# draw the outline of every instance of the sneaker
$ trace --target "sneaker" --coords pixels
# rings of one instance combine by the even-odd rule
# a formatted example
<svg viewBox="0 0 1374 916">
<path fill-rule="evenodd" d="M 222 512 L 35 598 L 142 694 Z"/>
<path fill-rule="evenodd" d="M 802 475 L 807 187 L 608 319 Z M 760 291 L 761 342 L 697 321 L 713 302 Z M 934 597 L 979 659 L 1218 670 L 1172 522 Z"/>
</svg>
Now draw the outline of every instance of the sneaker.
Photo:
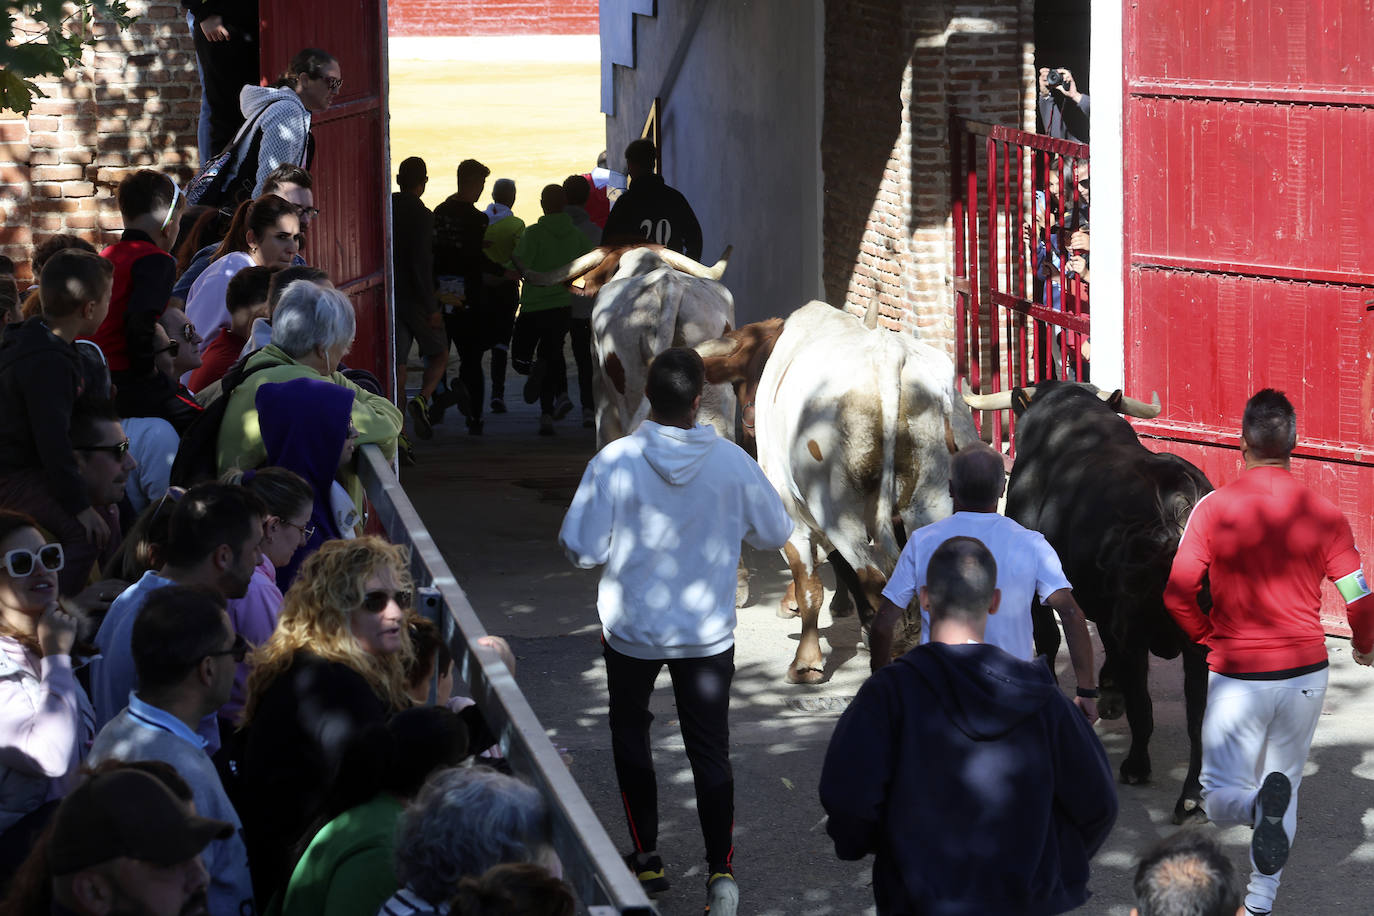
<svg viewBox="0 0 1374 916">
<path fill-rule="evenodd" d="M 545 364 L 541 359 L 533 365 L 523 387 L 523 398 L 526 404 L 532 404 L 539 400 L 545 371 Z"/>
<path fill-rule="evenodd" d="M 398 452 L 401 466 L 406 467 L 415 466 L 417 461 L 413 446 L 407 437 L 403 434 L 398 437 Z"/>
<path fill-rule="evenodd" d="M 566 393 L 558 395 L 553 405 L 552 409 L 553 415 L 555 420 L 560 420 L 568 414 L 572 410 L 573 406 Z"/>
<path fill-rule="evenodd" d="M 585 428 L 593 428 L 595 423 L 595 413 L 593 409 L 589 407 L 582 407 L 582 426 Z"/>
<path fill-rule="evenodd" d="M 503 414 L 507 412 L 507 408 L 502 396 L 494 396 L 490 402 L 490 409 L 493 414 Z"/>
<path fill-rule="evenodd" d="M 459 380 L 455 378 L 450 383 L 447 391 L 441 395 L 437 394 L 433 402 L 445 408 L 449 406 L 456 406 L 462 414 L 470 419 L 473 417 L 473 406 L 471 397 L 465 385 Z"/>
<path fill-rule="evenodd" d="M 1257 910 L 1247 905 L 1245 909 L 1248 916 L 1272 916 L 1272 912 L 1268 910 Z"/>
<path fill-rule="evenodd" d="M 657 854 L 643 855 L 631 852 L 624 857 L 626 864 L 636 876 L 646 894 L 652 896 L 659 894 L 669 889 L 671 885 L 666 876 L 661 858 Z"/>
<path fill-rule="evenodd" d="M 545 413 L 540 416 L 539 431 L 539 435 L 544 436 L 551 436 L 555 434 L 554 421 L 553 415 Z"/>
<path fill-rule="evenodd" d="M 707 887 L 707 901 L 703 912 L 712 916 L 737 916 L 739 900 L 738 886 L 732 874 L 726 873 L 713 873 L 710 878 Z"/>
<path fill-rule="evenodd" d="M 1263 781 L 1256 800 L 1256 819 L 1251 845 L 1251 854 L 1256 870 L 1265 875 L 1273 875 L 1282 869 L 1288 857 L 1290 844 L 1283 826 L 1283 819 L 1290 803 L 1292 792 L 1291 782 L 1285 774 L 1276 771 L 1268 774 Z"/>
<path fill-rule="evenodd" d="M 428 412 L 428 405 L 422 395 L 416 395 L 408 401 L 407 408 L 412 420 L 415 433 L 422 439 L 428 440 L 433 438 L 433 427 Z"/>
<path fill-rule="evenodd" d="M 480 419 L 469 419 L 467 422 L 468 435 L 478 436 L 482 435 L 484 427 L 483 421 Z"/>
<path fill-rule="evenodd" d="M 442 379 L 431 397 L 427 406 L 428 416 L 432 425 L 437 425 L 442 422 L 448 406 L 447 397 L 449 390 L 447 379 Z"/>
</svg>

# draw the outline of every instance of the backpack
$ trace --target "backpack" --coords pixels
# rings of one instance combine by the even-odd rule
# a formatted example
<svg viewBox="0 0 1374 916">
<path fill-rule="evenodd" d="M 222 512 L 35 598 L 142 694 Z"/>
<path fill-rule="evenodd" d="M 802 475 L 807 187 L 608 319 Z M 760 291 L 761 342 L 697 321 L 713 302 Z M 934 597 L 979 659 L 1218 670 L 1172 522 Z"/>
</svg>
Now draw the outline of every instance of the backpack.
<svg viewBox="0 0 1374 916">
<path fill-rule="evenodd" d="M 190 487 L 199 483 L 216 480 L 218 467 L 217 456 L 219 434 L 231 394 L 247 377 L 260 369 L 271 367 L 272 363 L 248 369 L 247 364 L 253 353 L 238 360 L 222 377 L 220 394 L 197 415 L 182 434 L 169 477 L 169 486 Z"/>
<path fill-rule="evenodd" d="M 273 102 L 258 112 L 251 121 L 247 122 L 223 151 L 205 163 L 187 186 L 185 196 L 189 204 L 233 208 L 251 196 L 255 186 L 262 132 L 255 129 L 258 121 L 277 102 Z M 238 166 L 234 167 L 235 154 L 243 140 L 251 137 L 251 141 Z"/>
</svg>

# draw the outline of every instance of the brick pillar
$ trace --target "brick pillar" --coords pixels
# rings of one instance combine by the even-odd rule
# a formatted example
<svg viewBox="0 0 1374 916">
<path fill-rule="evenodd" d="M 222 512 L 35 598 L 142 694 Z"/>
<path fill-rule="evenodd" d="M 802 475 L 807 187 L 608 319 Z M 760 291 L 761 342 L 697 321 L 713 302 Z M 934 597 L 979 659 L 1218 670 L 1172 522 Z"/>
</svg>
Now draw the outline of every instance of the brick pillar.
<svg viewBox="0 0 1374 916">
<path fill-rule="evenodd" d="M 27 120 L 11 113 L 0 115 L 0 213 L 0 252 L 14 259 L 21 278 L 29 278 L 32 248 L 54 233 L 74 232 L 101 248 L 115 239 L 123 226 L 112 191 L 127 169 L 146 167 L 166 171 L 183 181 L 197 168 L 196 127 L 200 98 L 193 45 L 181 9 L 175 4 L 131 0 L 131 11 L 141 18 L 124 34 L 99 19 L 92 25 L 93 43 L 86 49 L 81 66 L 58 77 L 34 80 L 48 96 L 37 100 Z"/>
</svg>

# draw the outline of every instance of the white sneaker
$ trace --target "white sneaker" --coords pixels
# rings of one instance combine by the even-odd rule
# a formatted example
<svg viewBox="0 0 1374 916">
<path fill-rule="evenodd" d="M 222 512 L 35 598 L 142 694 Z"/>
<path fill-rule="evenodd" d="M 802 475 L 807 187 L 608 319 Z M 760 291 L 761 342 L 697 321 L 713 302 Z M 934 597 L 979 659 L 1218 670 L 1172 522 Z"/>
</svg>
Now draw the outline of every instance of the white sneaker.
<svg viewBox="0 0 1374 916">
<path fill-rule="evenodd" d="M 716 873 L 710 878 L 707 889 L 707 900 L 704 913 L 713 916 L 738 916 L 739 894 L 737 883 L 732 875 L 724 873 Z"/>
</svg>

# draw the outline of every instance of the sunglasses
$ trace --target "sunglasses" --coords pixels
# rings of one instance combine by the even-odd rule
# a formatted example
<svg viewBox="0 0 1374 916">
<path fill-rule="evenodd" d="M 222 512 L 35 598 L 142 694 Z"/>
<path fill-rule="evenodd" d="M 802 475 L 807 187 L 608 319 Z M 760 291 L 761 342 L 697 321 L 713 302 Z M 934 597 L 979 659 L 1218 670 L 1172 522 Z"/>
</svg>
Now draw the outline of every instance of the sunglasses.
<svg viewBox="0 0 1374 916">
<path fill-rule="evenodd" d="M 164 353 L 168 353 L 174 358 L 178 357 L 180 346 L 180 341 L 172 340 L 168 346 L 161 349 L 156 349 L 152 352 L 154 356 Z"/>
<path fill-rule="evenodd" d="M 400 609 L 407 610 L 411 608 L 413 596 L 410 590 L 400 590 L 393 592 L 379 590 L 367 592 L 363 597 L 361 605 L 362 609 L 369 613 L 379 613 L 386 609 L 389 601 L 394 600 Z"/>
<path fill-rule="evenodd" d="M 197 336 L 197 332 L 195 326 L 188 320 L 183 326 L 181 330 L 181 337 L 187 342 L 194 342 Z"/>
<path fill-rule="evenodd" d="M 171 511 L 170 507 L 174 507 L 186 493 L 185 488 L 178 486 L 170 486 L 159 500 L 150 520 L 150 524 L 158 519 L 166 508 Z"/>
<path fill-rule="evenodd" d="M 214 651 L 206 653 L 205 657 L 215 657 L 225 655 L 230 655 L 236 663 L 241 663 L 246 659 L 250 646 L 242 634 L 236 634 L 233 644 L 227 649 Z"/>
<path fill-rule="evenodd" d="M 175 180 L 172 181 L 174 192 L 172 200 L 167 213 L 161 226 L 164 231 L 168 228 L 177 209 L 179 199 L 183 196 L 181 190 Z"/>
<path fill-rule="evenodd" d="M 122 459 L 130 451 L 130 440 L 126 438 L 121 442 L 116 444 L 104 445 L 90 445 L 86 446 L 74 445 L 72 449 L 80 451 L 98 451 L 107 452 L 116 457 Z"/>
<path fill-rule="evenodd" d="M 64 553 L 61 544 L 57 543 L 44 544 L 36 551 L 19 548 L 7 551 L 4 556 L 4 567 L 12 578 L 23 578 L 32 574 L 38 565 L 48 572 L 59 572 L 64 566 Z"/>
<path fill-rule="evenodd" d="M 320 75 L 315 77 L 325 82 L 331 92 L 338 92 L 343 84 L 343 80 L 341 77 L 337 78 Z"/>
</svg>

